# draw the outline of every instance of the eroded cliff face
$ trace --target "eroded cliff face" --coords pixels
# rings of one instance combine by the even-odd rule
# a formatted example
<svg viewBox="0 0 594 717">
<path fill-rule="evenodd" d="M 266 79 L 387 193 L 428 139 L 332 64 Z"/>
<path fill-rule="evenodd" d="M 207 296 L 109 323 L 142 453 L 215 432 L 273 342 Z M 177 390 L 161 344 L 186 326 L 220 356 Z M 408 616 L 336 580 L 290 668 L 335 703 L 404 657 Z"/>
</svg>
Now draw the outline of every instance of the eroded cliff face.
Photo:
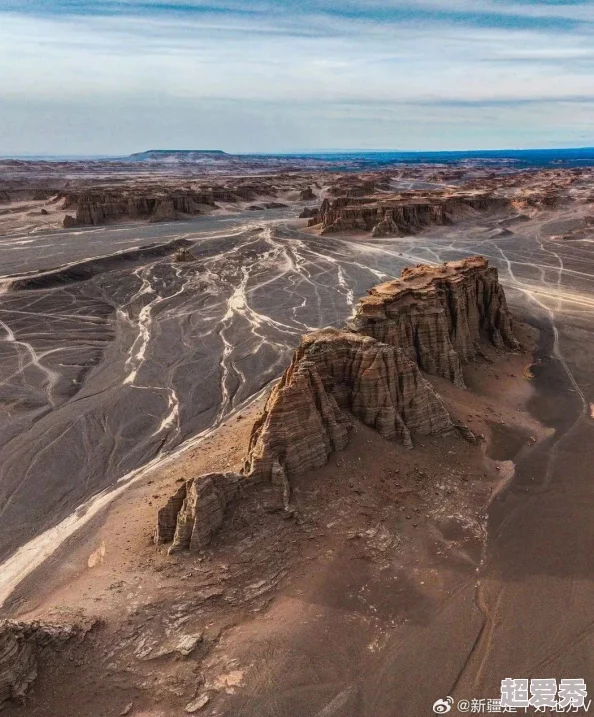
<svg viewBox="0 0 594 717">
<path fill-rule="evenodd" d="M 225 509 L 245 486 L 276 485 L 286 508 L 290 504 L 291 477 L 325 465 L 330 454 L 347 446 L 354 417 L 377 430 L 384 438 L 397 440 L 412 448 L 415 435 L 435 435 L 459 428 L 466 438 L 474 440 L 471 430 L 453 423 L 442 401 L 422 372 L 441 376 L 464 387 L 462 366 L 484 350 L 486 343 L 499 348 L 519 348 L 512 329 L 512 322 L 497 274 L 482 256 L 433 267 L 423 265 L 403 270 L 401 278 L 373 288 L 360 302 L 348 330 L 324 329 L 305 335 L 286 372 L 270 394 L 263 412 L 254 425 L 242 474 L 213 474 L 189 479 L 159 512 L 156 536 L 157 543 L 172 543 L 171 551 L 203 548 L 224 519 Z"/>
<path fill-rule="evenodd" d="M 244 476 L 236 473 L 212 473 L 188 480 L 180 487 L 163 508 L 159 510 L 155 538 L 157 544 L 173 543 L 170 552 L 188 549 L 199 550 L 206 546 L 223 521 L 227 504 L 238 494 L 240 482 Z"/>
<path fill-rule="evenodd" d="M 464 385 L 462 366 L 481 352 L 481 343 L 485 341 L 499 348 L 518 349 L 518 343 L 513 334 L 512 324 L 503 289 L 499 283 L 497 269 L 490 267 L 485 259 L 479 256 L 434 267 L 422 265 L 402 270 L 402 278 L 375 287 L 359 303 L 352 324 L 355 331 L 373 337 L 382 342 L 402 348 L 413 361 L 426 373 L 442 376 L 460 386 Z"/>
<path fill-rule="evenodd" d="M 410 235 L 430 225 L 445 225 L 474 212 L 500 208 L 507 205 L 507 200 L 485 194 L 449 197 L 445 196 L 409 197 L 405 195 L 394 195 L 379 199 L 375 196 L 354 196 L 351 194 L 333 199 L 324 199 L 316 216 L 308 221 L 308 226 L 320 225 L 322 234 L 346 231 L 361 231 L 370 232 L 377 237 L 392 235 Z"/>
<path fill-rule="evenodd" d="M 42 650 L 47 647 L 57 647 L 78 633 L 78 627 L 44 624 L 36 622 L 27 623 L 5 620 L 0 622 L 0 709 L 6 700 L 22 700 L 25 696 L 30 685 L 37 677 L 38 658 Z"/>
<path fill-rule="evenodd" d="M 453 429 L 453 424 L 441 400 L 414 362 L 399 348 L 381 343 L 370 337 L 333 329 L 325 329 L 305 336 L 290 365 L 268 399 L 264 411 L 253 428 L 243 473 L 211 474 L 190 479 L 180 487 L 158 514 L 155 541 L 160 544 L 171 543 L 170 552 L 204 548 L 223 521 L 227 505 L 238 495 L 241 487 L 261 483 L 277 486 L 280 500 L 288 507 L 290 499 L 290 478 L 326 464 L 330 454 L 347 447 L 353 416 L 377 430 L 384 438 L 398 440 L 412 448 L 414 435 L 438 434 Z"/>
<path fill-rule="evenodd" d="M 413 434 L 425 435 L 442 432 L 451 428 L 452 424 L 442 402 L 421 374 L 416 364 L 399 348 L 383 344 L 369 337 L 332 329 L 326 329 L 305 336 L 289 367 L 269 398 L 262 417 L 253 428 L 245 471 L 251 477 L 282 482 L 284 476 L 296 475 L 326 464 L 329 454 L 346 447 L 351 423 L 350 415 L 375 428 L 386 439 L 397 439 L 411 447 Z"/>
<path fill-rule="evenodd" d="M 58 191 L 55 202 L 60 201 L 60 210 L 72 210 L 64 219 L 64 226 L 101 225 L 124 220 L 169 221 L 220 209 L 220 204 L 234 204 L 262 199 L 262 204 L 253 208 L 272 209 L 288 206 L 285 202 L 270 201 L 279 195 L 294 200 L 314 200 L 316 196 L 309 184 L 301 188 L 303 179 L 298 179 L 296 188 L 287 181 L 281 181 L 279 186 L 269 178 L 258 181 L 249 181 L 245 178 L 237 178 L 223 185 L 203 185 L 190 182 L 181 186 L 168 185 L 166 181 L 161 184 L 127 184 L 119 187 L 97 186 L 78 191 Z"/>
<path fill-rule="evenodd" d="M 76 212 L 75 217 L 69 216 L 65 219 L 65 226 L 100 225 L 123 219 L 147 219 L 151 221 L 161 221 L 175 219 L 182 215 L 191 215 L 200 214 L 205 207 L 215 207 L 213 192 L 178 192 L 169 194 L 159 193 L 126 194 L 107 191 L 85 193 L 65 194 L 62 209 L 75 208 Z"/>
</svg>

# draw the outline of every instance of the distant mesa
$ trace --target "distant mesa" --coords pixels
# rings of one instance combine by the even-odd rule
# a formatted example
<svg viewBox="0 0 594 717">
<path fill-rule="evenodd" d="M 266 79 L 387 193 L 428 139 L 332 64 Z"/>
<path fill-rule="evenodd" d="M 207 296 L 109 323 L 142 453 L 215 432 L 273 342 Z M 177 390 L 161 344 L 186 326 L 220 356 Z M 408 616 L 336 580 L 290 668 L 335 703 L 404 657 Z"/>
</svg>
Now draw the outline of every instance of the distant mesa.
<svg viewBox="0 0 594 717">
<path fill-rule="evenodd" d="M 132 161 L 151 161 L 174 162 L 190 162 L 208 158 L 217 158 L 228 155 L 223 150 L 175 150 L 153 149 L 144 152 L 136 153 L 129 155 L 128 159 Z"/>
</svg>

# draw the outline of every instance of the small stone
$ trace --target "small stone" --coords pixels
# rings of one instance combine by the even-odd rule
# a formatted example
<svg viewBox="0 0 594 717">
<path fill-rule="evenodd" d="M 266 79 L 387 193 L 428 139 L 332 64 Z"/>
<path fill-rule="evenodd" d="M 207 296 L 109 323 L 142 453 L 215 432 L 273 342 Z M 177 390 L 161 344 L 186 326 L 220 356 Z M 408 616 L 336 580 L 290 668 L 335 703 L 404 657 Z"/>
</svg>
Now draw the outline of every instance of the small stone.
<svg viewBox="0 0 594 717">
<path fill-rule="evenodd" d="M 182 637 L 179 641 L 177 645 L 177 650 L 182 656 L 186 657 L 190 655 L 196 648 L 202 639 L 202 635 L 187 635 Z"/>
<path fill-rule="evenodd" d="M 191 714 L 197 712 L 207 705 L 210 700 L 209 696 L 207 694 L 203 694 L 203 695 L 191 702 L 187 704 L 185 708 L 185 712 Z"/>
<path fill-rule="evenodd" d="M 126 707 L 119 713 L 120 717 L 124 717 L 130 713 L 133 707 L 134 704 L 135 703 L 131 702 L 126 705 Z"/>
</svg>

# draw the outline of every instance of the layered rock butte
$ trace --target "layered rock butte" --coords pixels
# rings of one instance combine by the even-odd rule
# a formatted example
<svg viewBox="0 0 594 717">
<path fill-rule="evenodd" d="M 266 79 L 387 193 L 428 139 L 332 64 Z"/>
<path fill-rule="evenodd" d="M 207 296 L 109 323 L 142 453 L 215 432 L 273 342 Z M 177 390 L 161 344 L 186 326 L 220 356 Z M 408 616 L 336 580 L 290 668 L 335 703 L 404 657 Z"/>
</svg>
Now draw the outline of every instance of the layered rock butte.
<svg viewBox="0 0 594 717">
<path fill-rule="evenodd" d="M 57 192 L 54 202 L 60 202 L 60 210 L 73 210 L 64 219 L 64 227 L 103 225 L 124 220 L 147 220 L 151 222 L 168 221 L 208 213 L 220 208 L 218 203 L 235 205 L 265 198 L 277 197 L 279 191 L 286 193 L 286 184 L 242 179 L 223 184 L 201 185 L 191 183 L 180 186 L 179 182 L 152 184 L 139 184 L 129 183 L 118 186 L 96 186 L 77 191 L 66 190 Z M 298 187 L 305 186 L 300 193 L 309 199 L 315 198 L 305 176 L 297 180 L 294 196 L 299 197 Z M 255 205 L 252 209 L 277 208 L 286 206 L 283 202 L 266 201 L 261 205 Z"/>
<path fill-rule="evenodd" d="M 377 430 L 385 439 L 395 439 L 412 448 L 414 436 L 440 434 L 456 428 L 438 394 L 422 372 L 443 377 L 463 388 L 462 366 L 483 352 L 481 346 L 488 345 L 515 350 L 520 346 L 513 334 L 512 321 L 497 273 L 482 256 L 433 267 L 425 265 L 404 269 L 401 278 L 375 287 L 360 302 L 347 330 L 328 328 L 305 335 L 285 373 L 270 394 L 263 411 L 253 427 L 243 473 L 211 474 L 188 479 L 158 513 L 155 541 L 160 544 L 171 543 L 170 551 L 204 548 L 223 521 L 227 505 L 245 490 L 264 485 L 277 487 L 285 508 L 290 508 L 290 478 L 326 464 L 330 453 L 346 448 L 354 417 Z"/>
<path fill-rule="evenodd" d="M 308 223 L 309 227 L 320 226 L 322 234 L 349 231 L 358 231 L 371 232 L 374 237 L 410 235 L 429 225 L 443 225 L 453 223 L 457 218 L 466 216 L 477 211 L 493 210 L 509 205 L 509 200 L 486 193 L 444 195 L 439 193 L 419 197 L 418 193 L 377 196 L 362 196 L 356 192 L 350 191 L 346 195 L 331 199 L 325 198 L 317 213 Z"/>
<path fill-rule="evenodd" d="M 196 215 L 216 207 L 215 201 L 237 202 L 239 198 L 250 200 L 255 197 L 255 193 L 247 189 L 239 193 L 217 188 L 200 191 L 189 190 L 153 191 L 144 189 L 122 190 L 97 190 L 85 192 L 65 193 L 63 197 L 62 209 L 76 209 L 75 216 L 67 215 L 64 221 L 64 227 L 92 225 L 100 225 L 123 219 L 148 219 L 155 222 L 175 219 L 182 215 Z"/>
<path fill-rule="evenodd" d="M 287 370 L 273 390 L 253 427 L 242 473 L 212 473 L 187 479 L 158 512 L 155 542 L 170 545 L 170 552 L 204 549 L 224 520 L 228 505 L 250 490 L 269 487 L 279 508 L 291 509 L 291 478 L 326 464 L 331 453 L 346 448 L 355 418 L 377 430 L 384 438 L 397 440 L 412 448 L 415 436 L 437 435 L 460 428 L 466 437 L 475 438 L 467 427 L 456 425 L 424 373 L 439 375 L 463 387 L 462 366 L 480 353 L 485 345 L 511 349 L 519 347 L 497 273 L 481 256 L 433 267 L 421 265 L 403 270 L 401 278 L 375 287 L 361 300 L 347 329 L 326 328 L 304 336 Z M 81 631 L 75 626 L 12 622 L 0 621 L 0 702 L 22 698 L 36 676 L 38 658 L 46 648 L 59 646 Z"/>
</svg>

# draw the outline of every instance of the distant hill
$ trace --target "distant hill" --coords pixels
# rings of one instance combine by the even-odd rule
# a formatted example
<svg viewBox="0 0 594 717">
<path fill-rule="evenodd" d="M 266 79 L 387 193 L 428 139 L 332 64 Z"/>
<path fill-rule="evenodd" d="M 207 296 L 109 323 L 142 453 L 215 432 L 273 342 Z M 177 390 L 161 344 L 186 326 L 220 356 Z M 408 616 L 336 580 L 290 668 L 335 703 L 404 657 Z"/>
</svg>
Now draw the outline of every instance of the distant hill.
<svg viewBox="0 0 594 717">
<path fill-rule="evenodd" d="M 209 158 L 217 158 L 226 156 L 225 152 L 221 150 L 173 150 L 154 149 L 146 151 L 132 154 L 127 158 L 132 161 L 147 161 L 170 162 L 174 163 L 183 162 L 191 162 L 203 160 Z"/>
</svg>

